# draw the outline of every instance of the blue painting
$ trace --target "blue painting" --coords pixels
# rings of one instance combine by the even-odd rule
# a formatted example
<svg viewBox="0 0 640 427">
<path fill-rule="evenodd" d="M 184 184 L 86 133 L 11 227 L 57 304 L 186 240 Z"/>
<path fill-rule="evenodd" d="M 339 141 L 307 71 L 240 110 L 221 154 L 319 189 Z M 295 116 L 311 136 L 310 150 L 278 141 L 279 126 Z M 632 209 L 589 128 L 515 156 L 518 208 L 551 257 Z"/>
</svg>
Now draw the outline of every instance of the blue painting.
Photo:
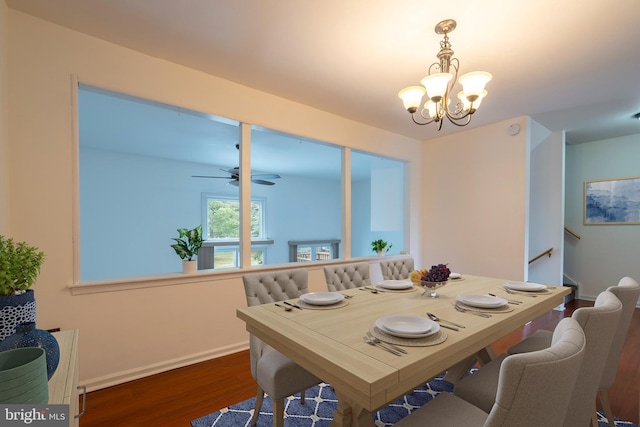
<svg viewBox="0 0 640 427">
<path fill-rule="evenodd" d="M 628 178 L 623 178 L 594 181 L 585 181 L 585 213 L 584 222 L 586 225 L 593 224 L 640 224 L 640 177 L 632 177 Z"/>
</svg>

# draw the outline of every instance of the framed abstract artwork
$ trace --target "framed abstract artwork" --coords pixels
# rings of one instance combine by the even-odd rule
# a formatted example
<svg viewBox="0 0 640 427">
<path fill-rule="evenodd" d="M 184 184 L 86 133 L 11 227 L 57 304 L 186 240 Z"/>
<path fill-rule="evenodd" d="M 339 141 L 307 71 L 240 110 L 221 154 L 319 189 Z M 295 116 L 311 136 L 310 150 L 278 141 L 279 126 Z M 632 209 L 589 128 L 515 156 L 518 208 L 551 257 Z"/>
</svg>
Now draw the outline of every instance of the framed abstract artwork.
<svg viewBox="0 0 640 427">
<path fill-rule="evenodd" d="M 584 188 L 584 225 L 617 224 L 640 224 L 640 177 L 627 177 L 602 180 L 585 181 Z"/>
</svg>

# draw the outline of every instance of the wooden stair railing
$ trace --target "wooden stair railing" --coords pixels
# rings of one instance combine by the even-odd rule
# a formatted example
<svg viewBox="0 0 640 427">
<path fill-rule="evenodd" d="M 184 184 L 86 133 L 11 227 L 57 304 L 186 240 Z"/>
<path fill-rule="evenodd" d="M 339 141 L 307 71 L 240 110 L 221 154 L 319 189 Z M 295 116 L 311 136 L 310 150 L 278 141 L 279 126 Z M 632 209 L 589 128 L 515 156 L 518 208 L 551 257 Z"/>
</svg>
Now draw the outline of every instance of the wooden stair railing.
<svg viewBox="0 0 640 427">
<path fill-rule="evenodd" d="M 553 247 L 545 251 L 540 254 L 529 261 L 529 265 L 530 264 L 541 258 L 545 255 L 547 255 L 550 257 L 553 250 Z"/>
<path fill-rule="evenodd" d="M 564 227 L 564 231 L 566 232 L 577 239 L 581 239 L 581 236 L 569 229 L 570 228 Z"/>
</svg>

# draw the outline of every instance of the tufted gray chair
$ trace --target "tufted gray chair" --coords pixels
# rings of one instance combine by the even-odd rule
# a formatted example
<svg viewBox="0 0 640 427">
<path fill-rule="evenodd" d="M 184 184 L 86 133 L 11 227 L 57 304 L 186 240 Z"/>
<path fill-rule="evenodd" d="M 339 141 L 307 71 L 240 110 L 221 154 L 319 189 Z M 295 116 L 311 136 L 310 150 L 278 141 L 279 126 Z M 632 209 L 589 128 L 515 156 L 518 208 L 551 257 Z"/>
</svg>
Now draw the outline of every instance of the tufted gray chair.
<svg viewBox="0 0 640 427">
<path fill-rule="evenodd" d="M 370 264 L 367 262 L 359 262 L 361 263 L 356 263 L 328 266 L 324 267 L 324 272 L 328 290 L 332 292 L 359 287 L 371 285 L 370 274 Z"/>
<path fill-rule="evenodd" d="M 617 328 L 622 310 L 622 305 L 618 298 L 611 292 L 605 291 L 598 295 L 593 307 L 585 307 L 577 309 L 571 317 L 579 324 L 584 331 L 586 339 L 586 345 L 583 362 L 578 375 L 563 424 L 566 427 L 587 426 L 591 419 L 598 387 L 610 349 L 614 334 Z M 506 355 L 502 355 L 492 361 L 489 365 L 493 365 L 493 369 L 480 368 L 477 372 L 462 379 L 455 386 L 455 394 L 465 400 L 486 411 L 490 409 L 496 395 L 498 379 L 498 369 L 500 361 L 505 359 Z M 564 380 L 564 376 L 558 376 L 562 381 L 549 382 L 555 387 Z M 517 354 L 530 354 L 528 351 Z"/>
<path fill-rule="evenodd" d="M 382 261 L 379 263 L 381 268 L 382 275 L 384 280 L 398 280 L 407 279 L 410 277 L 410 273 L 414 270 L 414 261 L 412 257 L 407 257 L 386 261 Z"/>
<path fill-rule="evenodd" d="M 499 362 L 495 360 L 486 365 L 471 376 L 475 376 L 484 369 L 499 370 L 496 396 L 488 410 L 484 410 L 456 396 L 455 389 L 454 394 L 442 393 L 419 409 L 396 423 L 394 427 L 430 427 L 453 426 L 478 427 L 540 427 L 540 417 L 544 416 L 544 426 L 557 426 L 562 425 L 585 352 L 586 340 L 582 329 L 576 320 L 567 317 L 559 322 L 553 334 L 553 343 L 551 347 L 539 351 L 508 356 Z"/>
<path fill-rule="evenodd" d="M 301 400 L 304 404 L 304 390 L 318 384 L 321 380 L 300 366 L 253 335 L 250 335 L 250 352 L 251 372 L 258 385 L 256 401 L 253 415 L 251 421 L 251 425 L 255 425 L 263 402 L 264 392 L 271 397 L 273 404 L 273 427 L 280 427 L 284 426 L 284 398 L 298 392 L 301 392 Z M 248 306 L 270 303 L 298 297 L 303 294 L 308 292 L 308 272 L 304 269 L 294 269 L 246 274 L 242 276 Z"/>
</svg>

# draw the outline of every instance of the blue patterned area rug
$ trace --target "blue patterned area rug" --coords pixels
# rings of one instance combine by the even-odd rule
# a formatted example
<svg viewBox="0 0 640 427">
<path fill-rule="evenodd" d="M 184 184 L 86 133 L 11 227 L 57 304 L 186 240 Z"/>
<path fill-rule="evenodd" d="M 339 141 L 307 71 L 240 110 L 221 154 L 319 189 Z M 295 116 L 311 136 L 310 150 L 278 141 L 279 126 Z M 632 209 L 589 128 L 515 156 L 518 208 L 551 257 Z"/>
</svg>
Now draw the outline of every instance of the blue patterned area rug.
<svg viewBox="0 0 640 427">
<path fill-rule="evenodd" d="M 290 397 L 285 402 L 285 427 L 329 427 L 333 414 L 337 407 L 337 400 L 333 390 L 328 384 L 323 383 L 306 391 L 305 405 L 300 403 L 299 395 Z M 398 421 L 419 408 L 441 392 L 451 392 L 453 388 L 452 384 L 443 380 L 441 376 L 408 394 L 373 414 L 376 427 L 392 426 Z M 197 419 L 191 422 L 192 427 L 248 427 L 253 412 L 255 397 Z M 266 395 L 257 422 L 257 427 L 272 427 L 272 410 L 271 401 Z M 616 419 L 617 427 L 639 427 L 632 423 Z M 598 412 L 598 421 L 599 427 L 610 426 Z"/>
</svg>

